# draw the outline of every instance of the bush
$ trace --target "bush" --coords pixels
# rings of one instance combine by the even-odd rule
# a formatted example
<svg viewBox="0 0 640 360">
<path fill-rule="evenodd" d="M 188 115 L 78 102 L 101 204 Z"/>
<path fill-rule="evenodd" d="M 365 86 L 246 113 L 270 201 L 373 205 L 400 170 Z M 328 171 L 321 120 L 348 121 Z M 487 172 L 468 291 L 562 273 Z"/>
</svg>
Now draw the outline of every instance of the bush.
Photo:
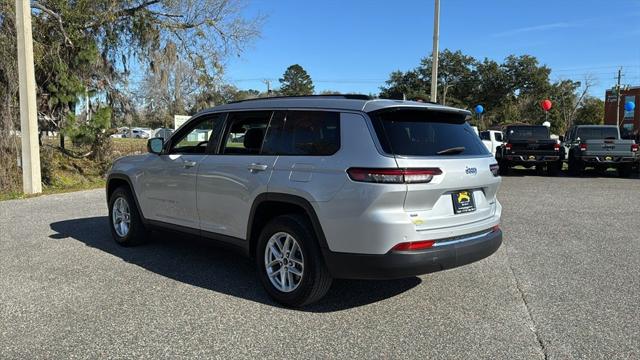
<svg viewBox="0 0 640 360">
<path fill-rule="evenodd" d="M 112 111 L 110 107 L 102 107 L 87 121 L 79 122 L 74 114 L 70 114 L 67 120 L 67 124 L 63 130 L 63 134 L 71 139 L 72 143 L 78 147 L 89 147 L 91 150 L 91 158 L 97 161 L 102 162 L 109 158 L 112 150 L 112 144 L 110 136 L 112 132 L 110 130 Z"/>
</svg>

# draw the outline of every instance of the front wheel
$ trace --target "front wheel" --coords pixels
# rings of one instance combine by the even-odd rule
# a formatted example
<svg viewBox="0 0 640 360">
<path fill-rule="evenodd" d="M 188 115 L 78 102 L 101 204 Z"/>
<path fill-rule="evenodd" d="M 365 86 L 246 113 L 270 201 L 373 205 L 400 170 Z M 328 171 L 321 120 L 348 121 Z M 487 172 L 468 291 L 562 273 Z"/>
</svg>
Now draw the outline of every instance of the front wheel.
<svg viewBox="0 0 640 360">
<path fill-rule="evenodd" d="M 292 214 L 277 217 L 267 224 L 260 234 L 256 251 L 256 262 L 260 281 L 269 295 L 278 302 L 286 306 L 299 307 L 315 302 L 324 296 L 331 286 L 332 279 L 323 261 L 316 237 L 310 224 L 307 219 L 299 215 Z"/>
<path fill-rule="evenodd" d="M 109 217 L 111 233 L 115 241 L 122 246 L 132 246 L 144 242 L 146 235 L 146 230 L 135 202 L 131 193 L 127 187 L 118 187 L 111 195 L 109 201 Z"/>
</svg>

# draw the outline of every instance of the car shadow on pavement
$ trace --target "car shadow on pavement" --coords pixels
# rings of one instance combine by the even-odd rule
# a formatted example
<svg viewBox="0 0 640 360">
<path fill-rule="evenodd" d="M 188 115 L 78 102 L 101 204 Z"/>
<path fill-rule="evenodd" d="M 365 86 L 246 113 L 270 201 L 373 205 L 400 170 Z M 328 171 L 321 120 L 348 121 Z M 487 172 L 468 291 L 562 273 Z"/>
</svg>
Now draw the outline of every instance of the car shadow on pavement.
<svg viewBox="0 0 640 360">
<path fill-rule="evenodd" d="M 107 217 L 103 216 L 60 221 L 50 224 L 51 229 L 57 232 L 49 237 L 56 240 L 74 239 L 92 247 L 118 257 L 127 262 L 171 279 L 195 286 L 265 304 L 280 307 L 280 305 L 271 300 L 264 291 L 255 273 L 255 268 L 251 260 L 234 251 L 219 247 L 213 242 L 191 236 L 166 232 L 153 232 L 149 242 L 140 246 L 127 248 L 118 245 L 112 240 Z M 331 312 L 344 310 L 377 302 L 408 291 L 421 283 L 421 279 L 416 277 L 391 281 L 370 281 L 336 280 L 327 295 L 317 303 L 301 309 L 301 311 L 318 312 Z"/>
</svg>

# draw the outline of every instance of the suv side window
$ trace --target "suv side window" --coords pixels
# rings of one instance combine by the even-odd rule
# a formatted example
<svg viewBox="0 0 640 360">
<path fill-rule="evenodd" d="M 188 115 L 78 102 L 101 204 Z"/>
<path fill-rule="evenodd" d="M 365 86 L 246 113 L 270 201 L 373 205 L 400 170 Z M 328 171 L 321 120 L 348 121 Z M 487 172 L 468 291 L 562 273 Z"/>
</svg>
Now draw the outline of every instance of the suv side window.
<svg viewBox="0 0 640 360">
<path fill-rule="evenodd" d="M 340 115 L 338 112 L 316 111 L 302 111 L 297 111 L 277 112 L 273 119 L 270 127 L 267 141 L 265 142 L 264 153 L 270 154 L 283 155 L 326 156 L 332 155 L 338 151 L 340 147 Z"/>
<path fill-rule="evenodd" d="M 481 131 L 479 135 L 481 140 L 490 140 L 490 135 L 489 131 Z"/>
<path fill-rule="evenodd" d="M 261 153 L 262 146 L 267 128 L 272 116 L 272 111 L 253 111 L 251 112 L 235 112 L 229 113 L 228 125 L 224 141 L 222 154 L 227 155 L 257 155 Z"/>
<path fill-rule="evenodd" d="M 171 154 L 205 154 L 210 140 L 215 140 L 220 131 L 220 128 L 223 122 L 223 114 L 214 114 L 212 115 L 205 115 L 200 118 L 195 120 L 190 124 L 174 138 L 171 138 L 171 146 L 167 153 Z"/>
<path fill-rule="evenodd" d="M 502 142 L 503 140 L 502 133 L 500 132 L 496 132 L 495 134 L 494 132 L 495 140 L 498 142 Z"/>
</svg>

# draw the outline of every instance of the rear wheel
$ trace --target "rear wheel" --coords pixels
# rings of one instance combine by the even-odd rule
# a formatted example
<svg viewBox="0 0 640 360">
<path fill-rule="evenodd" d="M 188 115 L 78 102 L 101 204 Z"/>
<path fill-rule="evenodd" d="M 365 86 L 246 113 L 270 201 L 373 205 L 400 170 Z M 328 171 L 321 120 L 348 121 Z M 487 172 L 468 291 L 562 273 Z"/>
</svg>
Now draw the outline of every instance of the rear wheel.
<svg viewBox="0 0 640 360">
<path fill-rule="evenodd" d="M 503 160 L 501 160 L 497 163 L 499 163 L 499 174 L 502 176 L 508 175 L 510 169 L 509 168 L 509 163 Z"/>
<path fill-rule="evenodd" d="M 547 166 L 547 175 L 552 176 L 556 176 L 560 173 L 562 169 L 563 163 L 562 161 L 558 161 L 556 162 L 548 163 Z"/>
<path fill-rule="evenodd" d="M 146 231 L 139 212 L 130 190 L 126 187 L 118 187 L 112 194 L 109 200 L 109 216 L 111 233 L 115 241 L 119 244 L 125 246 L 132 246 L 142 243 L 146 238 Z"/>
<path fill-rule="evenodd" d="M 584 170 L 584 165 L 581 161 L 570 155 L 569 160 L 569 171 L 571 175 L 576 176 L 580 176 Z"/>
<path fill-rule="evenodd" d="M 618 172 L 620 177 L 631 177 L 633 171 L 633 167 L 630 165 L 620 165 L 618 168 Z"/>
<path fill-rule="evenodd" d="M 310 223 L 304 216 L 294 214 L 280 216 L 274 219 L 265 226 L 260 235 L 255 257 L 260 280 L 268 294 L 276 301 L 286 306 L 299 307 L 315 302 L 324 296 L 331 286 L 332 279 L 323 261 L 318 243 Z"/>
</svg>

